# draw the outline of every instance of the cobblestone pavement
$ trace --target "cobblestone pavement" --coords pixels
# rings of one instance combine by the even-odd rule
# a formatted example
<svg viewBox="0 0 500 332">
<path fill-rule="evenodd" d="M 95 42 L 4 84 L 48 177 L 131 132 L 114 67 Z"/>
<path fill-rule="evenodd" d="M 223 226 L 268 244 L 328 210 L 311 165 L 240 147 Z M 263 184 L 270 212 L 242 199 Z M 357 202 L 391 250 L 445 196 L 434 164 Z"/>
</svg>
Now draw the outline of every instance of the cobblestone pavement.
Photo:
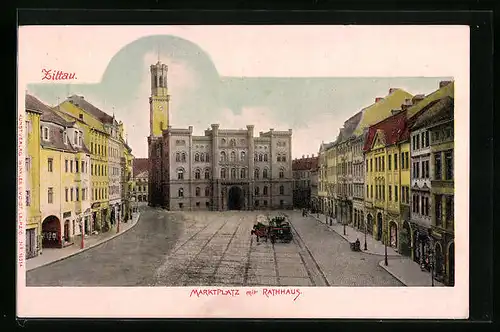
<svg viewBox="0 0 500 332">
<path fill-rule="evenodd" d="M 331 286 L 405 286 L 399 281 L 378 265 L 382 257 L 358 252 L 354 252 L 350 250 L 349 242 L 335 232 L 330 230 L 325 224 L 321 224 L 311 218 L 303 218 L 300 211 L 290 211 L 286 214 L 290 217 L 295 230 L 299 235 L 303 242 L 307 244 L 307 248 L 310 252 Z"/>
<path fill-rule="evenodd" d="M 244 286 L 328 286 L 365 286 L 402 285 L 378 265 L 379 257 L 351 252 L 347 242 L 315 221 L 301 217 L 299 213 L 290 212 L 295 232 L 293 241 L 289 243 L 258 241 L 249 234 L 258 217 L 266 213 L 262 211 L 199 212 L 170 212 L 148 208 L 143 211 L 138 226 L 125 234 L 80 254 L 27 273 L 27 286 Z"/>
</svg>

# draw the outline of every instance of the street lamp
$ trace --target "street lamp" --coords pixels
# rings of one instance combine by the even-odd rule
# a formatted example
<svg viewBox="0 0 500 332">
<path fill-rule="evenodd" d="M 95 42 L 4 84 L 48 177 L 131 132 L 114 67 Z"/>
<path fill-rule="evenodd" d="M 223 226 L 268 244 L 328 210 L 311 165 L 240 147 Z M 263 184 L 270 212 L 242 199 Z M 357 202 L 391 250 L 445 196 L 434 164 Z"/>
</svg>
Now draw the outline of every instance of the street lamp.
<svg viewBox="0 0 500 332">
<path fill-rule="evenodd" d="M 119 216 L 116 218 L 117 222 L 117 233 L 121 232 L 120 231 L 120 215 L 118 211 L 118 214 L 115 212 L 116 213 L 114 214 Z"/>
<path fill-rule="evenodd" d="M 431 284 L 433 288 L 434 286 L 434 269 L 435 259 L 434 244 L 432 240 L 432 235 L 431 237 L 432 230 L 430 227 L 428 230 L 429 241 L 430 245 L 429 252 L 429 261 L 431 272 Z"/>
<path fill-rule="evenodd" d="M 386 230 L 384 228 L 384 241 L 385 253 L 385 257 L 384 262 L 385 266 L 388 266 L 388 262 L 387 249 L 387 241 L 388 235 Z"/>
<path fill-rule="evenodd" d="M 364 237 L 364 249 L 366 252 L 367 248 L 367 222 L 365 219 L 365 223 L 364 232 L 365 230 L 364 234 L 365 232 Z"/>
</svg>

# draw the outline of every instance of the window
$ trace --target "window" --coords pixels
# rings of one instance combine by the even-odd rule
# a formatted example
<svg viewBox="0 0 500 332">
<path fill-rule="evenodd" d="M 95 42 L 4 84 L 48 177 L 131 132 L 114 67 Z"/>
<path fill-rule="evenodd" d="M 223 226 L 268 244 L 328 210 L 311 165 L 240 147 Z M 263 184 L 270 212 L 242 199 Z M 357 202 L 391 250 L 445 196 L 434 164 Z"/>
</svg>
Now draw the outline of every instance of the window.
<svg viewBox="0 0 500 332">
<path fill-rule="evenodd" d="M 73 173 L 73 160 L 70 160 L 70 172 Z"/>
<path fill-rule="evenodd" d="M 240 171 L 240 178 L 242 178 L 242 179 L 246 178 L 246 169 L 244 168 L 243 167 Z"/>
<path fill-rule="evenodd" d="M 196 187 L 195 192 L 195 194 L 197 197 L 200 196 L 201 189 L 198 187 Z"/>
<path fill-rule="evenodd" d="M 232 151 L 230 155 L 230 160 L 231 162 L 235 162 L 236 160 L 236 155 L 234 151 Z"/>
<path fill-rule="evenodd" d="M 388 155 L 388 170 L 391 170 L 392 156 L 390 155 Z"/>
<path fill-rule="evenodd" d="M 178 197 L 184 197 L 184 192 L 183 188 L 179 188 L 178 191 Z"/>
<path fill-rule="evenodd" d="M 268 201 L 266 200 L 263 201 L 264 206 L 267 206 L 268 205 Z"/>
<path fill-rule="evenodd" d="M 282 158 L 282 162 L 286 162 L 286 155 L 283 155 Z"/>
<path fill-rule="evenodd" d="M 48 189 L 48 203 L 51 204 L 53 203 L 53 189 L 54 188 L 50 187 Z"/>
<path fill-rule="evenodd" d="M 373 185 L 370 185 L 370 197 L 373 198 Z"/>
<path fill-rule="evenodd" d="M 263 171 L 263 178 L 266 179 L 268 178 L 268 171 L 269 170 L 265 169 Z"/>
<path fill-rule="evenodd" d="M 48 158 L 48 162 L 47 166 L 48 168 L 48 172 L 53 172 L 53 158 Z"/>
<path fill-rule="evenodd" d="M 369 185 L 366 185 L 366 195 L 367 193 L 366 197 L 369 198 Z"/>
<path fill-rule="evenodd" d="M 70 190 L 70 201 L 73 201 L 74 197 L 73 198 L 74 194 L 74 191 L 72 187 Z"/>
<path fill-rule="evenodd" d="M 227 178 L 226 177 L 226 169 L 224 168 L 222 168 L 220 172 L 221 174 L 220 178 L 221 177 L 223 179 Z"/>
<path fill-rule="evenodd" d="M 195 155 L 195 162 L 199 162 L 200 160 L 200 156 L 197 152 Z"/>
<path fill-rule="evenodd" d="M 445 161 L 446 171 L 445 175 L 446 175 L 445 179 L 448 180 L 453 180 L 453 152 L 451 151 L 446 151 L 445 154 Z"/>
<path fill-rule="evenodd" d="M 394 194 L 395 202 L 398 202 L 398 188 L 395 184 L 394 189 Z"/>
<path fill-rule="evenodd" d="M 404 154 L 402 151 L 401 156 L 401 169 L 405 169 L 405 163 Z"/>
<path fill-rule="evenodd" d="M 382 160 L 382 171 L 385 171 L 385 158 L 383 155 Z"/>
<path fill-rule="evenodd" d="M 434 154 L 435 161 L 434 170 L 435 171 L 434 178 L 436 180 L 441 180 L 442 173 L 442 169 L 441 154 L 440 152 Z"/>
<path fill-rule="evenodd" d="M 79 164 L 78 160 L 75 160 L 75 172 L 78 173 L 79 171 Z"/>
<path fill-rule="evenodd" d="M 259 169 L 255 169 L 254 171 L 254 175 L 255 179 L 259 179 Z"/>
<path fill-rule="evenodd" d="M 449 222 L 453 222 L 454 216 L 454 196 L 449 195 L 447 196 L 446 197 L 446 221 Z"/>
<path fill-rule="evenodd" d="M 43 140 L 44 140 L 48 141 L 49 139 L 49 128 L 47 127 L 43 127 L 42 130 L 43 136 Z"/>
<path fill-rule="evenodd" d="M 392 186 L 389 185 L 388 188 L 388 200 L 391 201 L 392 201 Z"/>
<path fill-rule="evenodd" d="M 31 199 L 30 192 L 28 189 L 26 192 L 26 206 L 30 206 L 31 202 Z"/>
<path fill-rule="evenodd" d="M 202 153 L 200 155 L 200 160 L 201 162 L 205 162 L 205 155 L 206 154 Z"/>
<path fill-rule="evenodd" d="M 208 153 L 206 153 L 205 157 L 205 161 L 208 162 L 210 161 L 210 157 Z"/>
<path fill-rule="evenodd" d="M 396 154 L 394 154 L 394 170 L 397 170 L 398 168 L 398 155 Z"/>
<path fill-rule="evenodd" d="M 263 155 L 261 154 L 259 154 L 259 162 L 262 162 L 263 160 Z"/>
<path fill-rule="evenodd" d="M 263 195 L 266 196 L 268 195 L 268 188 L 269 187 L 265 186 L 263 188 Z"/>
<path fill-rule="evenodd" d="M 220 162 L 225 162 L 226 160 L 226 155 L 224 151 L 222 151 L 220 155 Z"/>
<path fill-rule="evenodd" d="M 204 178 L 207 179 L 211 178 L 210 177 L 210 171 L 207 169 L 206 169 L 204 174 Z"/>
<path fill-rule="evenodd" d="M 205 189 L 205 196 L 208 196 L 206 197 L 210 196 L 210 189 L 211 188 L 207 187 Z"/>
<path fill-rule="evenodd" d="M 75 195 L 76 201 L 79 201 L 79 188 L 75 188 Z"/>
<path fill-rule="evenodd" d="M 243 163 L 246 159 L 246 155 L 244 151 L 243 150 L 240 154 L 240 159 Z"/>
<path fill-rule="evenodd" d="M 237 169 L 233 168 L 231 170 L 231 178 L 234 179 L 236 178 L 236 170 Z"/>
<path fill-rule="evenodd" d="M 280 169 L 279 174 L 279 178 L 284 178 L 284 169 Z"/>
<path fill-rule="evenodd" d="M 255 191 L 255 196 L 258 196 L 260 192 L 260 188 L 259 187 L 255 187 L 254 193 Z"/>
<path fill-rule="evenodd" d="M 258 157 L 257 153 L 254 153 L 254 161 L 258 161 Z"/>
<path fill-rule="evenodd" d="M 66 146 L 68 143 L 68 139 L 66 131 L 64 131 L 63 134 L 63 141 Z"/>
<path fill-rule="evenodd" d="M 198 168 L 196 171 L 195 169 L 195 179 L 197 179 L 197 180 L 201 178 L 201 172 Z"/>
<path fill-rule="evenodd" d="M 279 191 L 280 195 L 284 195 L 284 187 L 282 184 L 279 188 Z"/>
<path fill-rule="evenodd" d="M 32 126 L 32 124 L 30 120 L 27 120 L 25 121 L 26 125 L 26 132 L 29 134 L 31 134 Z"/>
<path fill-rule="evenodd" d="M 183 152 L 181 155 L 181 160 L 182 162 L 186 162 L 186 154 Z"/>
<path fill-rule="evenodd" d="M 368 163 L 366 163 L 366 172 L 369 172 L 368 165 Z"/>
<path fill-rule="evenodd" d="M 84 173 L 86 172 L 85 167 L 85 163 L 82 159 L 81 164 L 81 172 Z"/>
<path fill-rule="evenodd" d="M 425 134 L 425 147 L 428 147 L 429 145 L 429 131 L 426 131 Z"/>
<path fill-rule="evenodd" d="M 179 180 L 183 180 L 184 178 L 184 170 L 182 169 L 178 169 L 177 172 L 177 179 Z"/>
<path fill-rule="evenodd" d="M 68 202 L 68 188 L 65 188 L 65 201 Z"/>
<path fill-rule="evenodd" d="M 370 172 L 374 171 L 373 170 L 373 159 L 370 159 Z"/>
<path fill-rule="evenodd" d="M 442 218 L 442 195 L 435 195 L 434 206 L 435 204 L 435 210 L 436 226 L 438 226 L 441 224 Z"/>
<path fill-rule="evenodd" d="M 266 154 L 265 153 L 263 157 L 265 158 L 263 158 L 264 162 L 267 162 L 268 160 L 268 155 Z"/>
<path fill-rule="evenodd" d="M 176 162 L 180 162 L 180 154 L 178 151 L 176 154 Z"/>
</svg>

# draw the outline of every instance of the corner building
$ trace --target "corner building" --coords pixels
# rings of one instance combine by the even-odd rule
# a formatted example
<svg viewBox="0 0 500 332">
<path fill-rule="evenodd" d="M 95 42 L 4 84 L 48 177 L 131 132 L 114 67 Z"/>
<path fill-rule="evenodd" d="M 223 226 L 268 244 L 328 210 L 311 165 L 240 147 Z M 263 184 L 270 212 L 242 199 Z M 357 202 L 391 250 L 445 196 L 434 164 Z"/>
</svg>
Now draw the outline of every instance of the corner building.
<svg viewBox="0 0 500 332">
<path fill-rule="evenodd" d="M 260 132 L 259 137 L 254 137 L 254 125 L 247 125 L 247 129 L 220 129 L 218 124 L 214 124 L 201 136 L 193 135 L 193 127 L 183 128 L 174 128 L 168 125 L 169 117 L 169 98 L 167 84 L 167 66 L 159 62 L 151 67 L 150 130 L 148 141 L 149 179 L 148 184 L 149 206 L 161 206 L 169 210 L 248 210 L 264 208 L 274 209 L 279 208 L 293 208 L 293 186 L 291 148 L 292 130 L 278 131 L 271 129 L 267 132 Z"/>
</svg>

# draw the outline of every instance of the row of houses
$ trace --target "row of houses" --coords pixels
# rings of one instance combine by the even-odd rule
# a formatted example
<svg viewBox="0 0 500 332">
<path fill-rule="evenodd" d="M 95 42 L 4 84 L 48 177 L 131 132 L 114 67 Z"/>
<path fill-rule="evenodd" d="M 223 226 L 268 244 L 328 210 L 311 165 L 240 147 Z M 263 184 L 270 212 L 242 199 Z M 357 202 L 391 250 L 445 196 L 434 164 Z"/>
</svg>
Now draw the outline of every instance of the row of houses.
<svg viewBox="0 0 500 332">
<path fill-rule="evenodd" d="M 390 89 L 386 97 L 375 99 L 374 103 L 358 112 L 346 121 L 334 141 L 320 144 L 318 158 L 318 167 L 309 169 L 311 197 L 308 205 L 311 209 L 366 233 L 404 255 L 410 257 L 424 269 L 430 270 L 432 265 L 436 279 L 448 285 L 454 285 L 454 83 L 450 81 L 441 81 L 437 90 L 428 95 L 412 95 L 402 89 Z"/>
<path fill-rule="evenodd" d="M 131 149 L 124 139 L 124 130 L 123 123 L 92 105 L 81 96 L 72 95 L 63 102 L 54 107 L 48 106 L 32 95 L 26 94 L 25 101 L 26 143 L 25 180 L 25 202 L 27 213 L 26 236 L 26 258 L 32 258 L 41 253 L 44 248 L 61 248 L 73 244 L 75 236 L 89 235 L 108 231 L 119 222 L 127 222 L 131 217 L 130 192 L 132 188 L 132 169 L 134 156 Z"/>
</svg>

